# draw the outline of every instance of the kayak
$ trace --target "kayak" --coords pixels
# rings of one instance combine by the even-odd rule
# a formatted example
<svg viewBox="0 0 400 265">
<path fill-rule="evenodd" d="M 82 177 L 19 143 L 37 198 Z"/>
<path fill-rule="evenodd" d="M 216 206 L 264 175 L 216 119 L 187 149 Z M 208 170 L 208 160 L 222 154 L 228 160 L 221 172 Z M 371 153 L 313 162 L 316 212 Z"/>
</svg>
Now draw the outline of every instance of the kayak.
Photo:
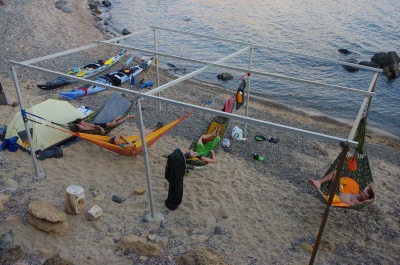
<svg viewBox="0 0 400 265">
<path fill-rule="evenodd" d="M 97 62 L 93 62 L 79 67 L 72 67 L 66 74 L 77 77 L 85 78 L 89 78 L 95 75 L 108 69 L 112 66 L 122 58 L 126 51 L 122 50 L 119 54 L 107 59 L 98 60 Z M 63 77 L 57 77 L 53 80 L 42 84 L 37 85 L 40 89 L 49 90 L 57 88 L 66 85 L 76 82 L 75 80 L 71 80 L 67 78 Z"/>
<path fill-rule="evenodd" d="M 142 61 L 139 65 L 133 66 L 127 69 L 122 69 L 118 71 L 99 77 L 94 81 L 105 84 L 115 86 L 119 86 L 133 78 L 137 75 L 144 70 L 148 69 L 151 64 L 153 60 L 152 58 L 147 61 Z M 75 99 L 96 93 L 106 90 L 106 88 L 96 85 L 85 84 L 84 86 L 74 90 L 65 92 L 59 92 L 60 96 L 65 99 Z"/>
</svg>

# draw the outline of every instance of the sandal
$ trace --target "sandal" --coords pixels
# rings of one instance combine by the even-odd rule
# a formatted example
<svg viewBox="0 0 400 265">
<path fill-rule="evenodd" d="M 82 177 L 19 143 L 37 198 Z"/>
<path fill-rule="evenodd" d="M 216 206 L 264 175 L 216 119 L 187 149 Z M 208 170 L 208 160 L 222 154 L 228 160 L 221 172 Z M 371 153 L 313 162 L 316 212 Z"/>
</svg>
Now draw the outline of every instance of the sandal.
<svg viewBox="0 0 400 265">
<path fill-rule="evenodd" d="M 267 140 L 265 136 L 261 135 L 255 135 L 255 140 L 258 141 L 266 141 Z"/>
<path fill-rule="evenodd" d="M 268 138 L 268 142 L 274 143 L 278 143 L 279 142 L 279 138 L 275 138 L 271 136 Z"/>
</svg>

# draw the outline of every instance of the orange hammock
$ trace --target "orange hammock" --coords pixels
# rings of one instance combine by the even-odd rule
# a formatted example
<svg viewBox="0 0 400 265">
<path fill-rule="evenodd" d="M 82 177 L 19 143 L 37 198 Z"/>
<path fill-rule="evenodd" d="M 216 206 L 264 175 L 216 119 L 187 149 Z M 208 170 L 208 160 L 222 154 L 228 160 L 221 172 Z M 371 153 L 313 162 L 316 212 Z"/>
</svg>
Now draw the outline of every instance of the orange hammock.
<svg viewBox="0 0 400 265">
<path fill-rule="evenodd" d="M 140 155 L 143 151 L 143 147 L 140 135 L 126 136 L 127 140 L 134 143 L 134 146 L 129 148 L 124 148 L 114 144 L 110 143 L 111 136 L 107 136 L 90 134 L 79 132 L 74 132 L 63 130 L 62 131 L 81 138 L 85 140 L 89 141 L 99 146 L 125 156 L 135 156 Z M 166 125 L 146 135 L 146 140 L 147 146 L 148 148 L 180 122 L 189 116 L 193 112 L 189 112 L 189 113 Z M 51 127 L 53 126 L 45 125 L 53 128 L 57 129 L 59 128 Z"/>
</svg>

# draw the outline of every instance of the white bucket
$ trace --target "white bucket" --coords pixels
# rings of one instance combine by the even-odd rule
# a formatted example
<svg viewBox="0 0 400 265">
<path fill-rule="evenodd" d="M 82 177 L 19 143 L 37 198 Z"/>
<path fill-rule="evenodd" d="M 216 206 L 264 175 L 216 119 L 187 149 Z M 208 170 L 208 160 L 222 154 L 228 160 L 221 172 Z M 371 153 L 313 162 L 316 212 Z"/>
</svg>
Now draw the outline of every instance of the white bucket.
<svg viewBox="0 0 400 265">
<path fill-rule="evenodd" d="M 66 188 L 66 209 L 68 213 L 73 214 L 79 214 L 83 207 L 85 200 L 85 193 L 83 188 L 79 186 L 72 185 Z"/>
</svg>

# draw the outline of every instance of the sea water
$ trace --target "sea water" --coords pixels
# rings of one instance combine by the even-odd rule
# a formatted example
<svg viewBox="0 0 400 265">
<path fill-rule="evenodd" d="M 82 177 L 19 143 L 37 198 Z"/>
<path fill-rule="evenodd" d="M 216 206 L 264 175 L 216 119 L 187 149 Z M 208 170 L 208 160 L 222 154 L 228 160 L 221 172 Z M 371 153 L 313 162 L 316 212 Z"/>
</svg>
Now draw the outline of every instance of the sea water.
<svg viewBox="0 0 400 265">
<path fill-rule="evenodd" d="M 400 56 L 400 32 L 398 28 L 400 21 L 397 13 L 400 8 L 400 2 L 395 0 L 379 1 L 350 1 L 312 0 L 301 1 L 279 0 L 240 0 L 234 1 L 220 0 L 216 1 L 170 0 L 141 2 L 128 0 L 116 0 L 110 10 L 111 27 L 120 32 L 125 28 L 132 32 L 138 31 L 151 26 L 157 26 L 238 41 L 247 42 L 309 55 L 343 61 L 354 59 L 358 62 L 369 61 L 374 54 L 380 52 L 396 51 Z M 339 90 L 269 77 L 262 77 L 254 75 L 251 81 L 251 90 L 280 103 L 321 115 L 325 115 L 353 123 L 364 98 L 359 95 Z M 335 85 L 364 90 L 368 90 L 374 73 L 363 69 L 356 72 L 348 72 L 340 65 L 306 57 L 256 48 L 253 55 L 252 69 L 270 73 Z M 157 47 L 158 51 L 199 60 L 214 62 L 243 48 L 243 45 L 233 45 L 219 41 L 162 31 L 158 31 Z M 368 118 L 369 125 L 400 137 L 399 103 L 400 99 L 400 78 L 390 79 L 380 72 L 375 89 L 376 95 L 373 99 Z M 247 73 L 217 68 L 211 68 L 196 77 L 201 80 L 222 85 L 235 91 L 239 84 L 238 78 Z M 160 57 L 160 65 L 168 67 L 167 63 L 175 65 L 171 70 L 180 76 L 203 67 L 203 65 Z M 128 45 L 154 50 L 153 34 L 144 34 L 134 38 Z M 228 65 L 243 68 L 248 68 L 250 56 L 246 53 L 224 63 Z M 217 74 L 226 71 L 230 72 L 235 78 L 227 83 L 216 79 Z M 346 55 L 338 52 L 340 48 L 348 49 L 351 53 Z"/>
</svg>

